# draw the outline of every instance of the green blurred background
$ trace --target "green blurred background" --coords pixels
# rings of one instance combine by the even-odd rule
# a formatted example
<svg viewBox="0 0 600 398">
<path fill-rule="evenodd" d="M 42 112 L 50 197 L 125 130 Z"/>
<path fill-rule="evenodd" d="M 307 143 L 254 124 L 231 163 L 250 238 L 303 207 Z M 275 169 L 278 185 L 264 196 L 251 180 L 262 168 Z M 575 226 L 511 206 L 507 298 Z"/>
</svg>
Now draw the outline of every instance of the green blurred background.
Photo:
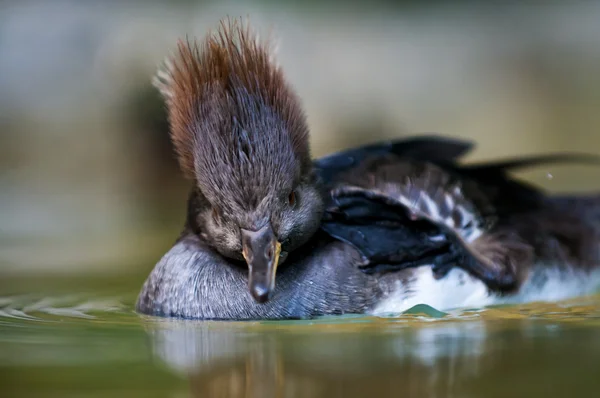
<svg viewBox="0 0 600 398">
<path fill-rule="evenodd" d="M 187 183 L 180 178 L 170 146 L 162 102 L 149 83 L 158 63 L 172 50 L 177 38 L 187 35 L 201 37 L 227 15 L 248 16 L 261 34 L 272 32 L 279 42 L 278 60 L 302 98 L 309 118 L 314 156 L 379 139 L 431 132 L 476 140 L 478 147 L 468 161 L 565 150 L 600 153 L 600 2 L 552 1 L 487 2 L 475 1 L 372 1 L 363 3 L 335 1 L 113 1 L 0 1 L 0 275 L 42 276 L 51 275 L 143 275 L 171 245 L 182 225 Z M 600 171 L 589 167 L 552 167 L 537 168 L 522 176 L 552 191 L 600 190 Z"/>
</svg>

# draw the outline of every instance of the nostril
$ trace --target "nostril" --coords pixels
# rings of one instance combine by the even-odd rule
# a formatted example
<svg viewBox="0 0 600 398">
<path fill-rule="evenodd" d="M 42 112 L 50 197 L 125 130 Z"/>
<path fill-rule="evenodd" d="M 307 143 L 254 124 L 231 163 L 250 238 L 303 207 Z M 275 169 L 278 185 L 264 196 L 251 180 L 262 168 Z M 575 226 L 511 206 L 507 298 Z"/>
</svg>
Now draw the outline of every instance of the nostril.
<svg viewBox="0 0 600 398">
<path fill-rule="evenodd" d="M 270 246 L 267 250 L 266 255 L 267 259 L 270 260 L 271 260 L 273 255 L 273 251 L 271 247 Z"/>
</svg>

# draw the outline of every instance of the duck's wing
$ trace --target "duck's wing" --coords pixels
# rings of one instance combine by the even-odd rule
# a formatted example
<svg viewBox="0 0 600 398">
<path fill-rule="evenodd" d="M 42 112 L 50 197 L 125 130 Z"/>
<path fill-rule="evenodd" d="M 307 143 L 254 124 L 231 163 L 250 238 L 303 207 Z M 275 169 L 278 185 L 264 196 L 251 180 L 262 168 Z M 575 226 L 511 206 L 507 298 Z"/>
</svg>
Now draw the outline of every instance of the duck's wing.
<svg viewBox="0 0 600 398">
<path fill-rule="evenodd" d="M 322 227 L 329 234 L 354 246 L 364 257 L 363 270 L 373 272 L 396 270 L 427 264 L 432 264 L 436 275 L 441 277 L 454 266 L 459 266 L 480 279 L 494 290 L 509 291 L 517 287 L 518 281 L 517 265 L 528 261 L 530 248 L 521 241 L 517 235 L 495 232 L 495 213 L 493 207 L 484 194 L 467 180 L 459 180 L 441 168 L 428 162 L 404 161 L 388 157 L 365 161 L 362 167 L 350 172 L 341 178 L 343 182 L 332 191 Z"/>
<path fill-rule="evenodd" d="M 442 231 L 437 225 L 421 220 L 411 220 L 408 212 L 388 197 L 372 191 L 352 186 L 338 188 L 333 192 L 321 226 L 328 234 L 355 247 L 362 254 L 363 262 L 359 266 L 365 273 L 372 273 L 392 271 L 424 265 L 434 264 L 439 256 L 449 252 L 451 244 L 442 235 Z"/>
<path fill-rule="evenodd" d="M 433 265 L 437 275 L 442 276 L 454 266 L 458 265 L 478 277 L 494 290 L 507 291 L 516 288 L 534 261 L 534 249 L 530 234 L 523 237 L 509 220 L 520 219 L 519 212 L 527 217 L 548 207 L 548 199 L 541 190 L 510 177 L 508 172 L 515 169 L 564 162 L 600 164 L 600 158 L 591 155 L 565 154 L 510 159 L 502 161 L 463 166 L 450 163 L 440 166 L 424 161 L 407 160 L 387 154 L 363 160 L 359 166 L 337 175 L 338 188 L 332 190 L 323 229 L 331 235 L 351 244 L 364 255 L 364 271 L 396 270 L 429 263 Z"/>
<path fill-rule="evenodd" d="M 391 154 L 406 159 L 417 159 L 439 164 L 453 163 L 473 148 L 474 143 L 469 141 L 432 135 L 423 136 L 387 141 L 351 149 L 332 154 L 321 158 L 314 161 L 314 167 L 321 180 L 328 186 L 337 181 L 340 175 L 357 166 L 369 158 L 386 156 Z"/>
</svg>

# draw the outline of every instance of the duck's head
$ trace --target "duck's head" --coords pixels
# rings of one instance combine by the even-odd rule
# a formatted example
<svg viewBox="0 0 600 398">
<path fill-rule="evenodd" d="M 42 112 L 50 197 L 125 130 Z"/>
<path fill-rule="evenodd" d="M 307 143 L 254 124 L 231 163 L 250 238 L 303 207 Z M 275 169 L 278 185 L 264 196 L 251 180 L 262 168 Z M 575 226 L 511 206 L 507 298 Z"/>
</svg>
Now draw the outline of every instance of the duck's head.
<svg viewBox="0 0 600 398">
<path fill-rule="evenodd" d="M 223 256 L 246 262 L 249 270 L 249 291 L 257 302 L 267 301 L 275 286 L 275 276 L 278 265 L 284 261 L 287 253 L 304 244 L 318 229 L 323 210 L 323 203 L 315 181 L 309 147 L 308 127 L 297 97 L 274 62 L 266 45 L 260 42 L 239 21 L 225 21 L 201 43 L 180 42 L 176 53 L 158 74 L 155 82 L 167 104 L 171 136 L 183 173 L 195 183 L 196 205 L 190 207 L 188 217 L 198 234 Z"/>
</svg>

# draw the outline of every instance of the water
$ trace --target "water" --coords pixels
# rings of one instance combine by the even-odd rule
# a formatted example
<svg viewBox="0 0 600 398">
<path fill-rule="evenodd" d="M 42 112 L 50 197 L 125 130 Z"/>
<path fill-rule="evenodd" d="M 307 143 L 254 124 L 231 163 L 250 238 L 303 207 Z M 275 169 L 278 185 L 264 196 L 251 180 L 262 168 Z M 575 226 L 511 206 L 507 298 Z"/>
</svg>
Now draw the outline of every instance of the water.
<svg viewBox="0 0 600 398">
<path fill-rule="evenodd" d="M 139 316 L 131 309 L 144 276 L 120 276 L 112 278 L 20 280 L 3 279 L 0 283 L 0 381 L 4 396 L 11 397 L 317 397 L 542 397 L 597 396 L 600 386 L 600 294 L 557 303 L 536 303 L 444 312 L 420 304 L 393 319 L 355 316 L 331 317 L 308 321 L 266 322 L 180 322 Z"/>
</svg>

